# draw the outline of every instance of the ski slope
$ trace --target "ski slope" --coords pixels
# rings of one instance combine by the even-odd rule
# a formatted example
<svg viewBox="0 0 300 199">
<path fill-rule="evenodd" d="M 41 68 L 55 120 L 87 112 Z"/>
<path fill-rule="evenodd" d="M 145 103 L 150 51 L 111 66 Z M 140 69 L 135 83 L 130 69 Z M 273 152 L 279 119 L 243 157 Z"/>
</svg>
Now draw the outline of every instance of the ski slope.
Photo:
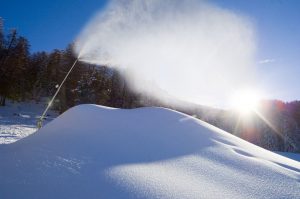
<svg viewBox="0 0 300 199">
<path fill-rule="evenodd" d="M 0 145 L 0 198 L 113 198 L 161 198 L 170 199 L 199 198 L 300 198 L 300 163 L 256 146 L 199 120 L 181 113 L 161 108 L 142 108 L 130 110 L 115 109 L 94 105 L 80 105 L 69 110 L 48 124 L 37 132 L 12 144 Z"/>
</svg>

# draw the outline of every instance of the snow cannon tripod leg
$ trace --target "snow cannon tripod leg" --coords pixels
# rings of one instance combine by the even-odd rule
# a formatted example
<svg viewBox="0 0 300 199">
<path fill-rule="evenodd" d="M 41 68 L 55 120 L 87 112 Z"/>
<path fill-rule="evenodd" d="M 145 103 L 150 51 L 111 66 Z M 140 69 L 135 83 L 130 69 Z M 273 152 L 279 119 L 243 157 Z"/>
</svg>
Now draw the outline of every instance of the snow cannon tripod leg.
<svg viewBox="0 0 300 199">
<path fill-rule="evenodd" d="M 37 127 L 39 130 L 42 126 L 42 118 L 40 118 L 37 123 Z"/>
<path fill-rule="evenodd" d="M 42 115 L 39 119 L 37 123 L 37 127 L 39 130 L 42 126 L 42 123 L 45 116 L 48 110 L 51 106 L 54 100 L 61 88 L 64 83 L 71 72 L 76 64 L 79 58 L 77 58 L 74 62 L 70 69 L 66 75 L 57 89 L 54 95 L 48 104 Z"/>
</svg>

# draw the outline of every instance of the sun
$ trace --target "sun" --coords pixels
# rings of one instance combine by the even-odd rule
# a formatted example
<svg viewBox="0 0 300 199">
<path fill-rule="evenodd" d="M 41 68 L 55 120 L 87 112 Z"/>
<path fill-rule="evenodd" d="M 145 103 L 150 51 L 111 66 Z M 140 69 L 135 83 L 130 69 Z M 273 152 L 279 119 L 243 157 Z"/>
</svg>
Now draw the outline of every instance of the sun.
<svg viewBox="0 0 300 199">
<path fill-rule="evenodd" d="M 261 96 L 259 92 L 252 89 L 243 89 L 245 90 L 241 90 L 237 91 L 233 94 L 231 102 L 234 109 L 242 114 L 248 114 L 256 111 L 258 107 L 259 103 L 260 99 L 261 101 Z"/>
</svg>

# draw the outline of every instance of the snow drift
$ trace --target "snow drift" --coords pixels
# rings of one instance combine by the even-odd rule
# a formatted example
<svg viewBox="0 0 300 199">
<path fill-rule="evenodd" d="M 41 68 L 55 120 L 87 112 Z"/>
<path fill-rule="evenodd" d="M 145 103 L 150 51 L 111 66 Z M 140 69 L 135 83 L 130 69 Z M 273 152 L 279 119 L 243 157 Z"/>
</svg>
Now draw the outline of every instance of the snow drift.
<svg viewBox="0 0 300 199">
<path fill-rule="evenodd" d="M 93 105 L 82 105 L 71 109 L 47 125 L 38 132 L 9 145 L 0 145 L 0 198 L 168 198 L 300 198 L 300 163 L 260 148 L 201 121 L 181 113 L 161 108 L 142 108 L 131 110 L 114 109 Z"/>
</svg>

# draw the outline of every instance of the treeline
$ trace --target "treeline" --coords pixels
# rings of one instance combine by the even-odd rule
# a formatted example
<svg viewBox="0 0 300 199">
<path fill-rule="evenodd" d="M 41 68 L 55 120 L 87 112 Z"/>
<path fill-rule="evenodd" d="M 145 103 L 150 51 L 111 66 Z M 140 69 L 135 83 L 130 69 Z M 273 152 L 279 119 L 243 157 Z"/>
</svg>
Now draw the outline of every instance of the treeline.
<svg viewBox="0 0 300 199">
<path fill-rule="evenodd" d="M 84 103 L 92 103 L 121 108 L 132 108 L 144 106 L 162 106 L 180 111 L 197 117 L 246 140 L 270 150 L 300 152 L 300 101 L 286 103 L 276 100 L 264 101 L 258 111 L 250 117 L 243 117 L 234 111 L 217 109 L 181 102 L 174 100 L 171 105 L 166 101 L 159 101 L 132 91 L 128 88 L 126 82 L 118 72 L 104 66 L 99 66 L 78 62 L 76 66 L 65 83 L 62 87 L 52 107 L 61 112 L 73 106 Z M 41 100 L 50 99 L 76 59 L 72 51 L 72 47 L 70 44 L 65 50 L 54 50 L 51 52 L 40 52 L 30 53 L 29 49 L 30 45 L 27 39 L 19 35 L 16 30 L 12 29 L 8 34 L 4 34 L 3 25 L 0 17 L 0 106 L 5 106 L 6 99 L 17 101 L 33 100 L 39 103 Z"/>
<path fill-rule="evenodd" d="M 13 29 L 7 36 L 4 34 L 2 22 L 0 18 L 0 104 L 1 106 L 5 105 L 5 101 L 7 97 L 14 99 L 18 98 L 22 98 L 25 96 L 21 96 L 22 91 L 27 89 L 26 78 L 26 72 L 28 72 L 29 64 L 29 44 L 26 38 L 17 35 L 17 31 Z"/>
<path fill-rule="evenodd" d="M 277 100 L 270 100 L 266 101 L 262 101 L 257 111 L 252 114 L 252 116 L 246 119 L 241 117 L 235 116 L 231 113 L 232 116 L 219 122 L 220 127 L 228 130 L 238 136 L 255 144 L 263 147 L 267 149 L 275 151 L 279 151 L 300 152 L 300 101 L 296 101 L 287 103 Z"/>
<path fill-rule="evenodd" d="M 193 106 L 181 108 L 179 110 L 190 115 L 196 115 L 198 118 L 203 120 L 237 136 L 254 144 L 273 151 L 296 152 L 300 153 L 300 101 L 295 101 L 286 103 L 279 100 L 266 100 L 260 102 L 260 104 L 256 111 L 248 115 L 244 115 L 238 112 L 231 110 L 223 110 L 200 106 L 197 107 Z"/>
<path fill-rule="evenodd" d="M 1 64 L 1 73 L 5 78 L 1 79 L 0 90 L 0 95 L 2 100 L 1 106 L 5 105 L 5 99 L 8 98 L 15 101 L 34 100 L 37 102 L 46 98 L 50 99 L 54 94 L 76 58 L 73 55 L 71 46 L 64 50 L 55 50 L 51 53 L 41 52 L 30 54 L 23 59 L 18 61 L 18 66 L 9 60 L 19 59 L 20 55 L 13 52 L 17 47 L 10 51 L 11 54 L 3 66 Z M 78 104 L 87 103 L 95 103 L 115 107 L 128 108 L 140 106 L 137 99 L 137 95 L 130 91 L 127 87 L 124 80 L 119 73 L 104 66 L 99 66 L 78 62 L 66 81 L 62 86 L 60 91 L 53 105 L 55 109 L 62 112 L 69 108 Z"/>
<path fill-rule="evenodd" d="M 42 99 L 52 97 L 61 82 L 69 70 L 76 58 L 72 52 L 72 46 L 70 45 L 64 50 L 54 50 L 50 53 L 44 52 L 36 52 L 31 54 L 29 50 L 30 45 L 27 39 L 19 35 L 15 29 L 12 29 L 9 34 L 5 35 L 3 28 L 3 24 L 0 17 L 0 106 L 4 106 L 7 99 L 18 101 L 31 100 L 38 102 Z M 62 112 L 72 106 L 83 103 L 95 103 L 115 107 L 129 108 L 141 106 L 138 100 L 138 95 L 133 93 L 128 89 L 124 80 L 117 71 L 108 68 L 104 66 L 99 66 L 78 62 L 76 66 L 63 86 L 56 99 L 54 104 L 54 108 Z"/>
</svg>

